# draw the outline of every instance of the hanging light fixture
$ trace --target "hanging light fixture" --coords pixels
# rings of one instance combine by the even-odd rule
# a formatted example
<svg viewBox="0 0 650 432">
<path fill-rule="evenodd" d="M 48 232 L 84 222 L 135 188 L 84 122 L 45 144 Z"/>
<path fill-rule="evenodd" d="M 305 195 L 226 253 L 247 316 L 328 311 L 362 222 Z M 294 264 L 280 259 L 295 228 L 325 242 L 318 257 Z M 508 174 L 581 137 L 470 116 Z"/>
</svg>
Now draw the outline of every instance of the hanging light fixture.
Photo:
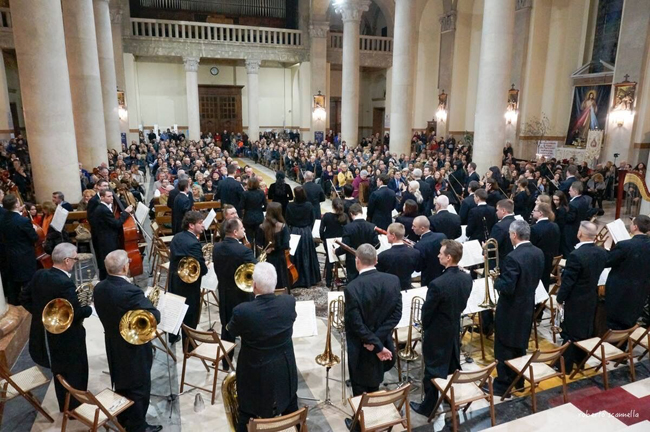
<svg viewBox="0 0 650 432">
<path fill-rule="evenodd" d="M 509 125 L 517 123 L 518 113 L 518 102 L 519 90 L 515 88 L 514 82 L 508 92 L 507 107 L 506 111 L 505 116 L 506 121 Z"/>
</svg>

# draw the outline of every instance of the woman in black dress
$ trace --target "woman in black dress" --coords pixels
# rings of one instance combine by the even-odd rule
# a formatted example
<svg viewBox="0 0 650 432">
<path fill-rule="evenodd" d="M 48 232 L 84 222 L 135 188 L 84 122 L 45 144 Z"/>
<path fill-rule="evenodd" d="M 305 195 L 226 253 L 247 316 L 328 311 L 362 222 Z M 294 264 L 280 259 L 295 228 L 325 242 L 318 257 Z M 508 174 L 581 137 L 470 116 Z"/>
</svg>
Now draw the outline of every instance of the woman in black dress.
<svg viewBox="0 0 650 432">
<path fill-rule="evenodd" d="M 240 207 L 243 213 L 242 219 L 245 229 L 247 238 L 250 243 L 253 243 L 255 239 L 258 226 L 264 221 L 264 215 L 263 213 L 266 209 L 266 197 L 264 193 L 260 188 L 259 179 L 256 177 L 250 177 L 247 183 L 247 189 L 243 194 L 240 201 Z M 263 247 L 263 243 L 259 245 Z"/>
<path fill-rule="evenodd" d="M 418 204 L 414 200 L 410 199 L 404 203 L 403 213 L 396 218 L 395 222 L 403 224 L 405 228 L 405 237 L 409 240 L 416 242 L 419 240 L 419 236 L 413 232 L 413 222 L 415 218 L 419 215 L 418 208 L 419 210 Z"/>
<path fill-rule="evenodd" d="M 290 186 L 285 183 L 285 174 L 281 171 L 276 171 L 276 182 L 270 185 L 268 192 L 268 198 L 274 202 L 278 202 L 282 205 L 282 209 L 283 215 L 286 215 L 286 211 L 289 201 L 293 200 L 294 197 Z"/>
<path fill-rule="evenodd" d="M 257 229 L 256 238 L 256 242 L 260 250 L 268 246 L 266 261 L 275 267 L 277 274 L 277 280 L 276 289 L 285 288 L 290 292 L 291 286 L 288 274 L 285 252 L 290 248 L 289 242 L 290 238 L 290 234 L 284 218 L 282 214 L 282 207 L 280 203 L 272 202 L 267 205 L 267 211 L 263 222 Z"/>
<path fill-rule="evenodd" d="M 344 205 L 342 200 L 336 197 L 332 202 L 332 212 L 325 213 L 322 218 L 319 232 L 321 240 L 325 241 L 327 239 L 339 237 L 343 237 L 343 228 L 349 221 L 348 216 L 344 209 Z M 333 263 L 330 263 L 326 254 L 325 268 L 326 280 L 326 286 L 331 289 L 332 283 Z"/>
<path fill-rule="evenodd" d="M 523 216 L 524 220 L 528 220 L 530 214 L 529 209 L 530 195 L 531 197 L 530 191 L 528 187 L 528 179 L 521 179 L 518 183 L 518 189 L 515 194 L 513 201 L 514 201 L 514 211 L 515 215 Z"/>
<path fill-rule="evenodd" d="M 558 190 L 554 193 L 552 198 L 553 202 L 553 210 L 555 214 L 555 222 L 560 229 L 561 237 L 560 241 L 560 245 L 564 245 L 564 229 L 566 222 L 566 216 L 568 212 L 569 206 L 568 201 L 566 196 L 563 192 Z"/>
<path fill-rule="evenodd" d="M 315 245 L 312 234 L 312 229 L 315 219 L 313 212 L 313 207 L 311 203 L 307 201 L 307 196 L 302 186 L 297 186 L 294 190 L 295 201 L 288 204 L 286 211 L 286 221 L 290 228 L 291 234 L 295 234 L 300 236 L 300 240 L 295 254 L 293 258 L 293 262 L 298 272 L 298 281 L 293 285 L 296 287 L 304 287 L 308 288 L 314 286 L 321 280 L 320 269 Z"/>
</svg>

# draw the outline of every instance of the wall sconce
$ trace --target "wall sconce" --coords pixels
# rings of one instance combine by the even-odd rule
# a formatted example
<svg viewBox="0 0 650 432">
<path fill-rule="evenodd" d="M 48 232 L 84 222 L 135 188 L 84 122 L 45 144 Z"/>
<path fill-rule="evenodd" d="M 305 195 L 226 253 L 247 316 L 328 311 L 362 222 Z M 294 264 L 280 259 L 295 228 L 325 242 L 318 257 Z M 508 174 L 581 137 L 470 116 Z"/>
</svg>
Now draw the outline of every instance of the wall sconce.
<svg viewBox="0 0 650 432">
<path fill-rule="evenodd" d="M 439 94 L 439 101 L 437 110 L 435 115 L 437 122 L 441 122 L 442 123 L 446 122 L 447 118 L 447 108 L 446 110 L 447 102 L 447 97 L 448 95 L 444 92 L 444 88 L 441 94 Z"/>
<path fill-rule="evenodd" d="M 518 104 L 519 90 L 515 88 L 514 82 L 508 92 L 507 107 L 506 111 L 505 116 L 506 121 L 509 125 L 517 123 L 518 113 Z"/>
<path fill-rule="evenodd" d="M 118 115 L 121 120 L 124 121 L 128 118 L 128 112 L 126 108 L 125 96 L 123 91 L 117 91 L 118 104 L 119 108 L 118 109 Z"/>
<path fill-rule="evenodd" d="M 320 89 L 317 95 L 313 95 L 313 119 L 320 122 L 325 121 L 326 117 L 325 102 L 325 95 L 322 95 Z"/>
<path fill-rule="evenodd" d="M 611 112 L 610 116 L 613 122 L 615 122 L 618 127 L 623 127 L 626 121 L 631 122 L 633 119 L 634 115 L 632 111 L 627 109 L 618 109 L 620 110 L 615 110 Z"/>
</svg>

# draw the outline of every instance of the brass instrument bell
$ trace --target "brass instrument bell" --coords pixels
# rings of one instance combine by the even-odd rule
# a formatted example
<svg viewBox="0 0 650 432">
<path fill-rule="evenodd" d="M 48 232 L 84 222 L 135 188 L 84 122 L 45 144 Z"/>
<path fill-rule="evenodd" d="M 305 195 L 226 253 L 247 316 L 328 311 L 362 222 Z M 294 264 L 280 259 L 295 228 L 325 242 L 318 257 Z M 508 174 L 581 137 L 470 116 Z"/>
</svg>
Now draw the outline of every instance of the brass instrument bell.
<svg viewBox="0 0 650 432">
<path fill-rule="evenodd" d="M 238 267 L 235 273 L 235 282 L 238 288 L 243 291 L 249 293 L 253 293 L 253 275 L 255 264 L 253 263 L 244 263 Z"/>
<path fill-rule="evenodd" d="M 120 320 L 119 327 L 120 334 L 125 341 L 133 345 L 142 345 L 150 341 L 156 337 L 157 322 L 155 317 L 151 312 L 141 309 L 136 310 L 132 310 L 125 313 Z"/>
<path fill-rule="evenodd" d="M 42 313 L 42 322 L 44 327 L 49 333 L 56 334 L 60 334 L 66 331 L 72 324 L 74 317 L 74 310 L 70 302 L 63 298 L 56 298 L 47 303 Z"/>
<path fill-rule="evenodd" d="M 200 277 L 201 271 L 200 265 L 197 259 L 192 257 L 185 257 L 180 260 L 178 266 L 177 273 L 180 279 L 185 283 L 193 283 L 197 281 Z"/>
<path fill-rule="evenodd" d="M 485 294 L 483 302 L 479 306 L 483 308 L 495 309 L 496 303 L 494 302 L 490 293 L 489 279 L 495 280 L 500 275 L 499 264 L 499 247 L 497 239 L 489 238 L 482 246 L 484 253 L 484 268 L 485 290 Z M 492 261 L 495 264 L 493 269 L 490 269 Z"/>
<path fill-rule="evenodd" d="M 230 427 L 230 431 L 235 432 L 239 421 L 238 399 L 236 381 L 236 372 L 231 370 L 223 380 L 221 390 L 226 417 Z"/>
<path fill-rule="evenodd" d="M 333 354 L 331 344 L 331 334 L 333 322 L 336 319 L 337 311 L 336 312 L 338 300 L 334 300 L 329 303 L 328 324 L 325 348 L 324 352 L 315 358 L 316 363 L 327 368 L 330 368 L 340 363 L 340 359 L 338 355 Z"/>
</svg>

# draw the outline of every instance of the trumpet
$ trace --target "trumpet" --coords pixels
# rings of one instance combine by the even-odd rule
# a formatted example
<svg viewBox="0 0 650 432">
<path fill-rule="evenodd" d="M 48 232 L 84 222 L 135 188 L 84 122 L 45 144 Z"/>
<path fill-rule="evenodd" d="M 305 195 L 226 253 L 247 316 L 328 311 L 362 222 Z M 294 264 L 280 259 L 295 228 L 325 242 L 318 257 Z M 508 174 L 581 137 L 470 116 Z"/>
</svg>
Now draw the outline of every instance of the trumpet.
<svg viewBox="0 0 650 432">
<path fill-rule="evenodd" d="M 56 334 L 60 334 L 66 331 L 72 324 L 74 317 L 74 310 L 70 302 L 63 298 L 56 298 L 47 303 L 42 313 L 42 322 L 44 327 L 49 333 Z"/>
<path fill-rule="evenodd" d="M 478 306 L 485 308 L 494 309 L 496 306 L 490 293 L 489 281 L 490 277 L 494 281 L 499 276 L 500 272 L 499 268 L 498 243 L 497 239 L 489 238 L 482 246 L 484 253 L 484 267 L 485 289 L 485 296 L 483 302 Z M 491 261 L 495 263 L 494 269 L 490 270 L 490 265 Z"/>
<path fill-rule="evenodd" d="M 249 293 L 253 293 L 253 280 L 252 276 L 254 271 L 255 265 L 254 263 L 244 263 L 239 266 L 236 271 L 234 276 L 235 278 L 235 282 L 238 288 L 243 291 Z M 270 242 L 264 249 L 258 258 L 258 262 L 265 262 L 267 257 L 267 250 L 273 244 Z"/>
<path fill-rule="evenodd" d="M 94 286 L 92 282 L 88 282 L 78 286 L 76 290 L 77 297 L 81 307 L 89 306 L 93 301 L 93 294 Z"/>
<path fill-rule="evenodd" d="M 200 264 L 196 258 L 192 257 L 183 257 L 180 261 L 178 265 L 177 273 L 180 279 L 185 283 L 191 284 L 195 282 L 199 279 L 201 272 Z"/>
<path fill-rule="evenodd" d="M 419 355 L 413 348 L 413 330 L 415 326 L 421 327 L 421 312 L 424 301 L 422 297 L 416 296 L 411 300 L 410 319 L 409 326 L 405 348 L 399 351 L 398 354 L 399 358 L 404 361 L 413 361 L 418 359 Z"/>
<path fill-rule="evenodd" d="M 324 352 L 315 358 L 316 363 L 329 369 L 330 368 L 340 363 L 340 359 L 338 355 L 333 354 L 331 346 L 331 332 L 333 324 L 338 314 L 337 310 L 338 306 L 338 300 L 334 300 L 329 303 L 328 324 L 325 348 Z"/>
<path fill-rule="evenodd" d="M 157 322 L 153 314 L 146 310 L 138 309 L 127 311 L 122 317 L 119 324 L 119 332 L 123 339 L 130 344 L 135 345 L 142 345 L 152 340 L 157 334 Z"/>
</svg>

